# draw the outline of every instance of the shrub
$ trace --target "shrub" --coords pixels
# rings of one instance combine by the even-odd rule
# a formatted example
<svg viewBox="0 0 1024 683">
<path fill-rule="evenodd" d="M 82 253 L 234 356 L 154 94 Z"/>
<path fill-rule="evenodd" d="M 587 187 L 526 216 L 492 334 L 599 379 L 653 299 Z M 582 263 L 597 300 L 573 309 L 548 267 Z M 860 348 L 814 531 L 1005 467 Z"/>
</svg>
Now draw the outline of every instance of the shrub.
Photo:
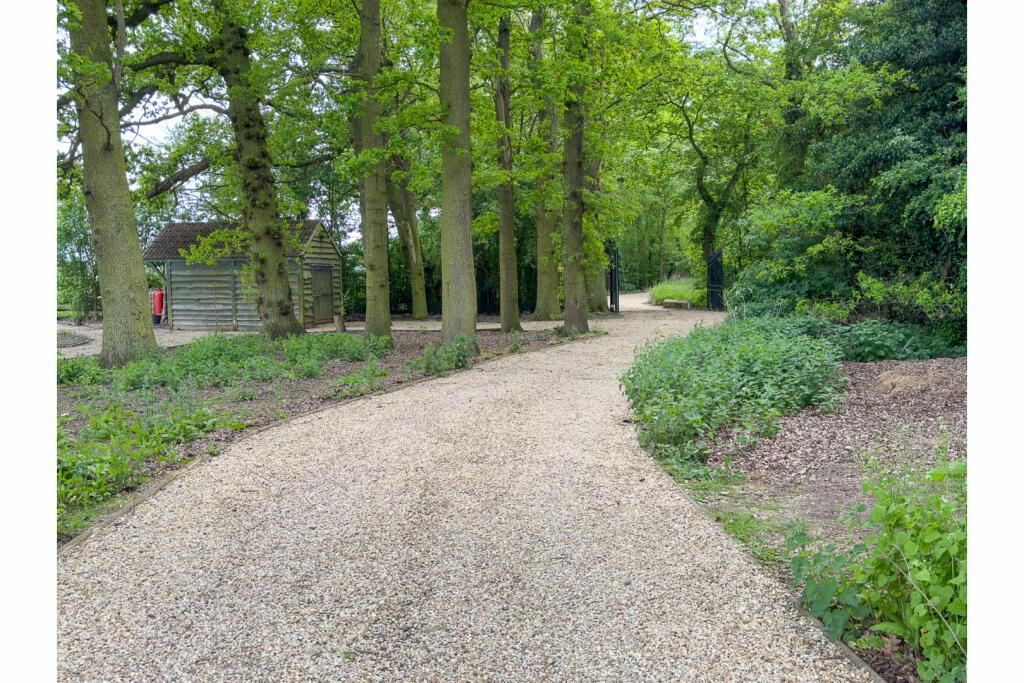
<svg viewBox="0 0 1024 683">
<path fill-rule="evenodd" d="M 633 365 L 620 380 L 641 429 L 641 440 L 648 446 L 667 445 L 675 448 L 678 458 L 703 459 L 709 446 L 724 428 L 735 428 L 750 438 L 776 430 L 779 417 L 808 406 L 830 407 L 842 384 L 838 351 L 826 341 L 793 332 L 795 323 L 769 318 L 733 320 L 715 328 L 697 328 L 689 336 L 647 345 L 638 352 Z"/>
<path fill-rule="evenodd" d="M 869 533 L 865 542 L 848 552 L 839 552 L 832 546 L 810 551 L 807 536 L 799 535 L 791 541 L 798 550 L 791 564 L 795 584 L 803 587 L 803 600 L 813 615 L 822 618 L 833 639 L 841 636 L 859 646 L 880 648 L 884 646 L 881 634 L 898 637 L 916 654 L 918 676 L 924 681 L 958 682 L 966 680 L 967 595 L 966 556 L 967 549 L 966 462 L 945 460 L 926 473 L 907 470 L 893 474 L 873 465 L 863 489 L 875 498 L 868 521 L 862 523 Z"/>
<path fill-rule="evenodd" d="M 666 280 L 652 287 L 650 293 L 651 302 L 659 306 L 667 299 L 676 299 L 685 300 L 698 307 L 703 307 L 707 305 L 707 290 L 694 287 L 694 281 L 689 279 L 683 280 Z"/>
<path fill-rule="evenodd" d="M 97 358 L 91 357 L 66 358 L 57 359 L 57 384 L 62 385 L 87 385 L 104 384 L 110 381 L 110 373 L 99 366 Z"/>
<path fill-rule="evenodd" d="M 930 332 L 925 328 L 908 324 L 882 320 L 869 320 L 842 327 L 838 327 L 831 331 L 830 337 L 842 350 L 846 360 L 861 361 L 924 359 L 939 357 L 952 357 L 965 355 L 966 348 L 950 344 L 940 336 Z"/>
<path fill-rule="evenodd" d="M 411 361 L 408 366 L 410 371 L 419 371 L 429 376 L 440 376 L 451 370 L 467 367 L 472 350 L 476 343 L 475 339 L 460 336 L 455 344 L 435 347 L 431 344 L 427 344 L 421 356 Z"/>
</svg>

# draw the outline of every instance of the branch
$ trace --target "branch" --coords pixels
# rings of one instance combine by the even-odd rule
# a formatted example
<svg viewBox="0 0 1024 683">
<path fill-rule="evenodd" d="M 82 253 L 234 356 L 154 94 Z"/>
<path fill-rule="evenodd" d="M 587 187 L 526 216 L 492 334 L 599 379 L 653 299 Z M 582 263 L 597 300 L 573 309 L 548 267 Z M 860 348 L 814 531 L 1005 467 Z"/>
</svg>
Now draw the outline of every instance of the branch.
<svg viewBox="0 0 1024 683">
<path fill-rule="evenodd" d="M 740 68 L 733 63 L 729 56 L 729 50 L 750 60 L 749 56 L 733 47 L 729 44 L 735 24 L 731 24 L 722 45 L 722 54 L 727 67 L 736 73 L 746 77 L 756 78 L 771 89 L 777 89 L 776 84 L 769 78 L 755 74 Z"/>
<path fill-rule="evenodd" d="M 211 110 L 224 115 L 228 115 L 228 111 L 224 108 L 213 104 L 198 104 L 189 107 L 183 108 L 171 113 L 150 119 L 126 122 L 123 127 L 150 125 L 164 121 L 182 117 L 187 114 L 199 110 Z"/>
<path fill-rule="evenodd" d="M 142 100 L 158 91 L 157 85 L 148 85 L 132 94 L 121 108 L 119 112 L 119 116 L 123 117 L 131 112 Z"/>
<path fill-rule="evenodd" d="M 124 25 L 127 27 L 135 27 L 139 25 L 150 16 L 158 12 L 160 8 L 175 1 L 176 0 L 142 0 L 141 4 L 131 14 L 124 17 Z M 113 29 L 117 29 L 117 19 L 113 17 L 107 20 Z"/>
<path fill-rule="evenodd" d="M 209 157 L 204 157 L 197 162 L 177 171 L 166 178 L 155 183 L 146 194 L 147 199 L 152 199 L 156 197 L 180 186 L 192 178 L 204 172 L 210 168 L 212 161 Z"/>
<path fill-rule="evenodd" d="M 196 53 L 194 57 L 190 58 L 183 54 L 169 51 L 155 54 L 138 63 L 128 66 L 135 71 L 141 71 L 155 66 L 168 65 L 174 65 L 187 66 L 191 65 L 212 66 L 212 57 L 208 52 Z"/>
<path fill-rule="evenodd" d="M 681 112 L 687 125 L 687 136 L 691 146 L 700 159 L 706 165 L 708 162 L 708 157 L 696 142 L 693 122 L 690 117 L 687 111 L 686 106 L 688 99 L 688 95 L 684 97 L 682 105 L 670 100 Z"/>
<path fill-rule="evenodd" d="M 73 89 L 63 94 L 58 97 L 57 102 L 57 110 L 59 114 L 60 110 L 69 105 L 74 101 Z"/>
</svg>

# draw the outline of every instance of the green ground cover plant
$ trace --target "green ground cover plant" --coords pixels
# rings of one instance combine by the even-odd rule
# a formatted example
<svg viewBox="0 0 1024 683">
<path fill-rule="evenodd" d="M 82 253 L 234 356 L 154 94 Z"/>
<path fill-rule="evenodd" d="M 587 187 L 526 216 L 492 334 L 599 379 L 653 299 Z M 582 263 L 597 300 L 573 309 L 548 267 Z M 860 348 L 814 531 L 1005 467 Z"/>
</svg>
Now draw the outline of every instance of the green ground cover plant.
<svg viewBox="0 0 1024 683">
<path fill-rule="evenodd" d="M 452 370 L 467 367 L 472 350 L 476 345 L 476 339 L 460 336 L 454 344 L 435 346 L 428 343 L 420 356 L 409 362 L 408 366 L 409 372 L 420 372 L 429 376 L 440 376 Z"/>
<path fill-rule="evenodd" d="M 338 396 L 346 398 L 360 396 L 375 391 L 383 385 L 383 379 L 388 376 L 388 372 L 380 367 L 375 356 L 371 356 L 366 362 L 363 368 L 358 372 L 340 377 L 331 383 L 338 388 Z"/>
<path fill-rule="evenodd" d="M 125 490 L 135 487 L 145 479 L 146 463 L 172 461 L 177 458 L 177 446 L 197 438 L 206 433 L 225 426 L 239 426 L 228 415 L 215 412 L 204 404 L 179 400 L 164 402 L 157 410 L 144 414 L 131 410 L 123 402 L 116 400 L 103 406 L 85 405 L 80 408 L 88 423 L 74 436 L 70 435 L 62 423 L 58 425 L 57 460 L 58 534 L 69 535 L 81 529 L 98 506 Z"/>
<path fill-rule="evenodd" d="M 688 301 L 696 307 L 702 307 L 707 305 L 707 294 L 706 289 L 696 287 L 693 279 L 688 278 L 684 279 L 675 279 L 663 281 L 653 286 L 650 291 L 651 302 L 656 305 L 661 305 L 666 299 L 683 300 Z"/>
<path fill-rule="evenodd" d="M 637 353 L 633 366 L 619 379 L 641 429 L 640 440 L 647 446 L 675 449 L 674 458 L 704 460 L 708 446 L 718 438 L 723 429 L 737 430 L 746 439 L 775 432 L 780 416 L 811 406 L 831 408 L 843 385 L 839 351 L 827 341 L 795 333 L 792 322 L 769 318 L 735 319 L 714 328 L 698 328 L 685 337 L 670 339 L 647 345 Z"/>
<path fill-rule="evenodd" d="M 882 648 L 884 637 L 896 637 L 909 647 L 917 659 L 916 668 L 920 680 L 956 683 L 966 680 L 967 616 L 967 547 L 966 462 L 959 460 L 943 460 L 925 472 L 908 468 L 894 473 L 872 463 L 863 489 L 875 499 L 870 510 L 856 509 L 853 519 L 868 532 L 865 541 L 849 550 L 839 550 L 833 545 L 816 548 L 806 534 L 795 534 L 789 541 L 794 552 L 792 571 L 794 585 L 801 587 L 804 603 L 813 615 L 822 619 L 830 635 L 858 646 Z"/>
<path fill-rule="evenodd" d="M 135 390 L 162 387 L 177 389 L 186 384 L 198 388 L 221 388 L 252 381 L 265 381 L 280 377 L 315 377 L 321 374 L 324 363 L 333 360 L 352 362 L 365 361 L 371 356 L 384 356 L 389 350 L 389 341 L 383 338 L 369 338 L 343 333 L 317 333 L 275 341 L 256 334 L 205 336 L 170 351 L 161 351 L 139 359 L 113 371 L 102 370 L 94 358 L 59 359 L 57 363 L 58 385 L 90 385 L 111 383 L 121 390 Z"/>
</svg>

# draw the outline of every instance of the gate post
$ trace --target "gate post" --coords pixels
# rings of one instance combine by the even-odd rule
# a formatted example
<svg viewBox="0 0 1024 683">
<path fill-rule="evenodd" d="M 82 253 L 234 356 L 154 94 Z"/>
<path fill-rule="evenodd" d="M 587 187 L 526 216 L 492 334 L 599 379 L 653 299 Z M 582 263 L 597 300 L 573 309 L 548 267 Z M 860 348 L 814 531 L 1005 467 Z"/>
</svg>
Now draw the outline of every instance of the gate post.
<svg viewBox="0 0 1024 683">
<path fill-rule="evenodd" d="M 722 259 L 722 251 L 716 251 L 709 259 L 707 263 L 707 289 L 708 307 L 712 310 L 720 311 L 725 310 L 724 293 L 724 269 Z"/>
</svg>

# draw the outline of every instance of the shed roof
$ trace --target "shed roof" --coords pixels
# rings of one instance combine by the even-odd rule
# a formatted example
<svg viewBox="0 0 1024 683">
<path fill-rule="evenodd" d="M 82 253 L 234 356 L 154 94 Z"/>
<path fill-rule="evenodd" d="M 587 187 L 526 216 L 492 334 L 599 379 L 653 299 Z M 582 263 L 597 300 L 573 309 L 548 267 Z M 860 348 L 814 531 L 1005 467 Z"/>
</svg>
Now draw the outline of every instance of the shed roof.
<svg viewBox="0 0 1024 683">
<path fill-rule="evenodd" d="M 180 251 L 198 243 L 199 238 L 210 235 L 214 230 L 238 227 L 239 223 L 228 221 L 211 221 L 207 222 L 172 222 L 167 224 L 157 235 L 143 253 L 144 260 L 157 261 L 182 259 Z M 320 220 L 309 219 L 291 221 L 291 228 L 298 231 L 299 243 L 304 246 L 308 244 L 317 230 L 322 225 Z M 233 254 L 223 258 L 243 258 L 244 254 Z M 294 256 L 298 254 L 297 250 L 289 249 L 288 256 Z"/>
</svg>

